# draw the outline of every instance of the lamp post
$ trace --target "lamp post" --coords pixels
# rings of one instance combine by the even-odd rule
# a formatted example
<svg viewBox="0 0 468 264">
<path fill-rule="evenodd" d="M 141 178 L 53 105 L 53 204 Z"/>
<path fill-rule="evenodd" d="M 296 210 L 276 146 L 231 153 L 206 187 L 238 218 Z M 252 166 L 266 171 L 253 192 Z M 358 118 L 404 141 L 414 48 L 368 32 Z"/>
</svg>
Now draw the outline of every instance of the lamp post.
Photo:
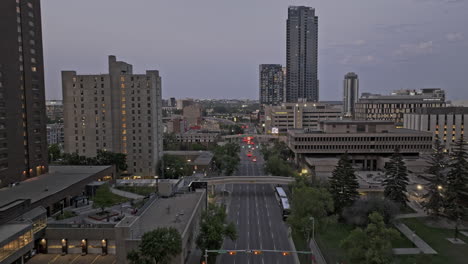
<svg viewBox="0 0 468 264">
<path fill-rule="evenodd" d="M 158 179 L 159 181 L 159 176 L 154 176 L 154 177 L 156 181 L 156 194 L 159 195 L 159 183 Z"/>
</svg>

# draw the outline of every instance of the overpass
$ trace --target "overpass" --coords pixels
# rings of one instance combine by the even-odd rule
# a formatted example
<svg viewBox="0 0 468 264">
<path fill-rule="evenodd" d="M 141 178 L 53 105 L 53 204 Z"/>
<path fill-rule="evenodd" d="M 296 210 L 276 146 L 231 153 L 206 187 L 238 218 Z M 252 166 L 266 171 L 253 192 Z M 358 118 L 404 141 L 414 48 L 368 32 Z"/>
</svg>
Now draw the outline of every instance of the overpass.
<svg viewBox="0 0 468 264">
<path fill-rule="evenodd" d="M 208 183 L 208 185 L 231 184 L 275 184 L 286 185 L 294 182 L 296 180 L 292 177 L 274 176 L 221 176 L 217 177 L 208 177 L 200 179 Z"/>
<path fill-rule="evenodd" d="M 201 178 L 197 181 L 203 182 L 207 182 L 208 186 L 213 186 L 223 184 L 268 184 L 283 185 L 287 185 L 295 181 L 295 177 L 275 176 L 218 176 L 216 177 L 207 177 Z M 383 192 L 383 187 L 379 186 L 362 186 L 357 190 L 361 193 L 378 193 Z"/>
<path fill-rule="evenodd" d="M 278 140 L 286 142 L 287 137 L 285 136 L 275 135 L 255 134 L 239 134 L 235 135 L 228 135 L 222 136 L 223 139 L 228 141 L 237 140 L 247 136 L 252 136 L 258 141 L 263 142 L 267 142 L 271 140 Z"/>
</svg>

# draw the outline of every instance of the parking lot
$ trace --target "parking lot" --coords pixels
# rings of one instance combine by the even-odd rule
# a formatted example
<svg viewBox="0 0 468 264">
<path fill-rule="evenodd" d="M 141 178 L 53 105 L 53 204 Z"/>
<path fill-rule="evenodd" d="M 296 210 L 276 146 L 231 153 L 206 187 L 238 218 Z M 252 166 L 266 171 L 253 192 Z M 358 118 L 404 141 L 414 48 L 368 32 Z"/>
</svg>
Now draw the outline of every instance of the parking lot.
<svg viewBox="0 0 468 264">
<path fill-rule="evenodd" d="M 108 255 L 104 256 L 98 255 L 85 255 L 83 256 L 79 254 L 68 254 L 63 256 L 59 254 L 38 254 L 31 259 L 26 263 L 31 264 L 46 264 L 44 263 L 51 264 L 112 264 L 116 263 L 116 259 L 115 255 Z"/>
</svg>

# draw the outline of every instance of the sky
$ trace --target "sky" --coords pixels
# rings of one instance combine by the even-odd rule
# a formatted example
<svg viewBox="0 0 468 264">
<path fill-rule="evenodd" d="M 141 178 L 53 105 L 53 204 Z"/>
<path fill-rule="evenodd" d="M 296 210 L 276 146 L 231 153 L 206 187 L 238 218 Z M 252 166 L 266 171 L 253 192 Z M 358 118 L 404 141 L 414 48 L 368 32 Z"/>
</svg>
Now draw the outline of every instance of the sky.
<svg viewBox="0 0 468 264">
<path fill-rule="evenodd" d="M 229 98 L 258 99 L 258 64 L 286 64 L 286 30 L 287 8 L 291 5 L 304 5 L 314 7 L 319 18 L 319 62 L 320 100 L 341 100 L 344 75 L 350 71 L 357 72 L 360 80 L 360 92 L 387 93 L 397 89 L 444 88 L 449 99 L 468 99 L 468 0 L 254 0 L 41 0 L 46 82 L 46 98 L 51 99 L 61 99 L 61 70 L 76 70 L 78 74 L 92 74 L 107 73 L 107 56 L 112 55 L 133 65 L 135 73 L 143 73 L 147 70 L 159 70 L 162 77 L 163 98 Z"/>
</svg>

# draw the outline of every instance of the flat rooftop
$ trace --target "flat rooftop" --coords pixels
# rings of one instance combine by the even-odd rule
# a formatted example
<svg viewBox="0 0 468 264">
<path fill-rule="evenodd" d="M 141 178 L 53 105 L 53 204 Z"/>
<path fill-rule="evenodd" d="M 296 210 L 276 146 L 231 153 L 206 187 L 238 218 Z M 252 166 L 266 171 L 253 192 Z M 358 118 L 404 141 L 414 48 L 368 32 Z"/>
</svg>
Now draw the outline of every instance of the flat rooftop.
<svg viewBox="0 0 468 264">
<path fill-rule="evenodd" d="M 87 178 L 111 167 L 112 166 L 49 166 L 49 173 L 38 176 L 21 182 L 17 185 L 13 187 L 7 187 L 0 189 L 0 207 L 19 199 L 31 199 L 31 204 L 43 199 L 58 192 Z"/>
<path fill-rule="evenodd" d="M 31 228 L 31 225 L 27 223 L 13 223 L 9 224 L 6 224 L 0 225 L 0 245 L 2 245 L 8 242 L 10 238 L 15 237 L 19 234 Z"/>
<path fill-rule="evenodd" d="M 208 151 L 165 151 L 162 153 L 175 156 L 196 156 L 196 158 L 192 160 L 189 164 L 190 165 L 209 165 L 214 156 L 212 152 Z"/>
<path fill-rule="evenodd" d="M 342 132 L 326 132 L 319 130 L 314 130 L 294 129 L 290 129 L 289 128 L 288 133 L 293 136 L 300 135 L 322 135 L 326 136 L 339 135 L 345 135 L 350 137 L 355 136 L 361 136 L 369 134 L 378 134 L 383 136 L 387 135 L 406 134 L 412 134 L 420 136 L 431 136 L 433 135 L 429 132 L 415 130 L 403 128 L 393 128 L 385 132 L 354 132 L 350 133 Z"/>
<path fill-rule="evenodd" d="M 116 227 L 129 227 L 133 230 L 134 238 L 140 238 L 145 233 L 159 227 L 175 227 L 182 236 L 192 215 L 197 208 L 197 205 L 201 206 L 205 199 L 205 193 L 197 191 L 174 196 L 175 197 L 156 199 L 149 206 L 141 215 L 136 217 L 134 216 L 124 218 Z"/>
</svg>

